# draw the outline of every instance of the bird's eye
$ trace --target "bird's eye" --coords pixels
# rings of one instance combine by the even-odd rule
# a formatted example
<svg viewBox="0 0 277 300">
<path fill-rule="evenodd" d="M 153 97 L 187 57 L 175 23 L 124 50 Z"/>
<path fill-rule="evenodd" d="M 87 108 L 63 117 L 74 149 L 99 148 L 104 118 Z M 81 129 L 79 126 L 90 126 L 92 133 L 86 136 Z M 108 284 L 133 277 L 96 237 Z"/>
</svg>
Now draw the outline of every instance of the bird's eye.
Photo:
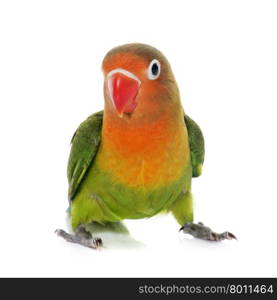
<svg viewBox="0 0 277 300">
<path fill-rule="evenodd" d="M 153 59 L 149 65 L 148 70 L 148 74 L 147 74 L 149 79 L 152 80 L 154 80 L 158 78 L 160 74 L 161 68 L 160 62 L 156 59 Z"/>
</svg>

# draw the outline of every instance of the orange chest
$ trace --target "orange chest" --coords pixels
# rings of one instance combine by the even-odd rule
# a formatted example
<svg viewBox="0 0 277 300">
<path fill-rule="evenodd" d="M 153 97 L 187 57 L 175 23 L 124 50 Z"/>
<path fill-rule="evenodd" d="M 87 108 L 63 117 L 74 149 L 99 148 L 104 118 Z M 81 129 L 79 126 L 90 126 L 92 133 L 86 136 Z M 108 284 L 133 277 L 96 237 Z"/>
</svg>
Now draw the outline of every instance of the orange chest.
<svg viewBox="0 0 277 300">
<path fill-rule="evenodd" d="M 124 127 L 113 124 L 105 124 L 103 128 L 101 146 L 99 152 L 97 164 L 100 168 L 111 175 L 115 181 L 137 188 L 142 187 L 150 187 L 154 188 L 162 185 L 171 183 L 183 176 L 184 170 L 189 163 L 189 156 L 190 158 L 187 132 L 184 124 L 168 124 L 167 120 L 160 120 L 160 121 L 150 125 L 142 127 Z"/>
</svg>

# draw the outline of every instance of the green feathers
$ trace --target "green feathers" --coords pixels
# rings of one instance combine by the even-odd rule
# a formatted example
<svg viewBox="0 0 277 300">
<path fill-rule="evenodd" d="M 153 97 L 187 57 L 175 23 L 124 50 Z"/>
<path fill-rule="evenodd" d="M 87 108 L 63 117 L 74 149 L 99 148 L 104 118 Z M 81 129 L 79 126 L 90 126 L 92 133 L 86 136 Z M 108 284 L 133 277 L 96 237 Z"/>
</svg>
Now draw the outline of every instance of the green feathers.
<svg viewBox="0 0 277 300">
<path fill-rule="evenodd" d="M 83 122 L 80 125 L 73 136 L 71 143 L 72 144 L 68 164 L 67 171 L 67 175 L 69 184 L 69 188 L 68 193 L 69 200 L 73 200 L 78 188 L 97 153 L 100 144 L 103 115 L 103 110 L 92 115 Z"/>
<path fill-rule="evenodd" d="M 185 115 L 185 121 L 188 132 L 190 148 L 191 155 L 192 173 L 193 177 L 197 177 L 201 175 L 202 171 L 202 166 L 204 162 L 205 149 L 204 144 L 204 138 L 202 132 L 200 128 L 195 121 L 192 120 L 189 116 Z"/>
</svg>

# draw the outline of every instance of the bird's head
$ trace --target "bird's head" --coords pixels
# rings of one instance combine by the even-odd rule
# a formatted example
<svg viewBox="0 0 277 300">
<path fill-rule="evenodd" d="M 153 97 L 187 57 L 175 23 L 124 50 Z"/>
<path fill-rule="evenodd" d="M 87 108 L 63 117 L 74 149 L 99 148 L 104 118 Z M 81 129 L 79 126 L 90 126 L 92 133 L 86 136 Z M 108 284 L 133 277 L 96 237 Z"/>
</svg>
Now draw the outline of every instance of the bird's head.
<svg viewBox="0 0 277 300">
<path fill-rule="evenodd" d="M 168 105 L 172 104 L 177 101 L 179 104 L 179 95 L 177 86 L 169 64 L 167 60 L 161 52 L 150 46 L 143 44 L 127 44 L 125 45 L 116 47 L 109 51 L 104 58 L 102 67 L 105 79 L 104 84 L 104 89 L 106 108 L 122 118 L 127 117 L 137 118 L 156 115 L 167 109 Z"/>
</svg>

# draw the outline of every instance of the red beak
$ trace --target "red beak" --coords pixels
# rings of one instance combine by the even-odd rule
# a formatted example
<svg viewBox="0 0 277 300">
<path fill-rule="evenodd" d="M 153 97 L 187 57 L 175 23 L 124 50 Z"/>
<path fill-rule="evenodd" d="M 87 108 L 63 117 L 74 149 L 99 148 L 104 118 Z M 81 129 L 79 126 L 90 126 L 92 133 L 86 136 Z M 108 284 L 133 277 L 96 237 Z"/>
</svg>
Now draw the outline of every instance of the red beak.
<svg viewBox="0 0 277 300">
<path fill-rule="evenodd" d="M 110 94 L 111 99 L 118 114 L 122 117 L 124 113 L 132 113 L 135 109 L 137 105 L 136 97 L 138 93 L 140 85 L 139 79 L 133 74 L 125 70 L 121 69 L 115 69 L 108 74 L 108 87 Z"/>
</svg>

